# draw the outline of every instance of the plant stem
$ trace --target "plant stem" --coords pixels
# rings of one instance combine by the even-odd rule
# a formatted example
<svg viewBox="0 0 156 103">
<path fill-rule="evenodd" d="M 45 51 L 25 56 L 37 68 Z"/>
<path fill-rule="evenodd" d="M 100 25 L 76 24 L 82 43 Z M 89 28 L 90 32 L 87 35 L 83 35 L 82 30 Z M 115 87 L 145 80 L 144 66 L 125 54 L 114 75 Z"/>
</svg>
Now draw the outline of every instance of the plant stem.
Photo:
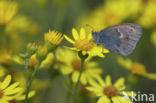
<svg viewBox="0 0 156 103">
<path fill-rule="evenodd" d="M 80 81 L 83 69 L 85 61 L 85 59 L 81 59 L 81 60 L 80 73 L 78 79 L 78 80 L 75 85 L 74 89 L 72 93 L 73 98 L 75 98 L 75 93 L 76 95 L 77 91 Z"/>
<path fill-rule="evenodd" d="M 28 103 L 29 99 L 28 98 L 28 94 L 29 94 L 32 83 L 33 80 L 38 70 L 41 63 L 40 60 L 39 62 L 35 67 L 35 69 L 32 74 L 30 78 L 27 83 L 27 88 L 25 100 L 25 103 Z"/>
<path fill-rule="evenodd" d="M 54 53 L 54 58 L 56 62 L 58 69 L 60 74 L 63 79 L 64 84 L 67 84 L 65 85 L 69 87 L 69 84 L 64 75 L 62 74 L 61 67 L 58 60 L 56 55 L 56 51 L 54 51 L 53 55 Z M 71 91 L 69 90 L 71 89 L 67 88 L 68 91 Z"/>
<path fill-rule="evenodd" d="M 53 54 L 54 54 L 54 59 L 55 59 L 57 66 L 59 70 L 59 72 L 63 80 L 64 84 L 67 84 L 65 85 L 68 93 L 67 95 L 70 96 L 72 92 L 70 88 L 71 88 L 70 83 L 66 79 L 65 76 L 62 74 L 61 67 L 59 63 L 58 59 L 57 60 L 56 51 L 55 50 Z M 69 101 L 70 101 L 70 97 L 69 97 Z M 69 103 L 67 99 L 67 103 Z M 67 98 L 68 99 L 68 98 Z"/>
</svg>

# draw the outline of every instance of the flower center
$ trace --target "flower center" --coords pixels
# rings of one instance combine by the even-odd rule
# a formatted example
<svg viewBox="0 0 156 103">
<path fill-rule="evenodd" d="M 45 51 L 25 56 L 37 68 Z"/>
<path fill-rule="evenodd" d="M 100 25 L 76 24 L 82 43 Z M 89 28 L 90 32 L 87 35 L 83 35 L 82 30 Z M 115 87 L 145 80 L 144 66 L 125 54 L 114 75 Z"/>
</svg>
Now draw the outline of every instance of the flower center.
<svg viewBox="0 0 156 103">
<path fill-rule="evenodd" d="M 8 102 L 10 103 L 16 103 L 16 100 L 14 99 L 10 101 Z"/>
<path fill-rule="evenodd" d="M 146 70 L 144 66 L 143 65 L 138 63 L 134 63 L 131 67 L 132 74 L 133 73 L 137 75 L 145 75 L 146 74 Z"/>
<path fill-rule="evenodd" d="M 156 17 L 154 15 L 151 20 L 151 22 L 154 26 L 156 23 Z"/>
<path fill-rule="evenodd" d="M 81 40 L 77 40 L 74 45 L 76 48 L 81 50 L 88 51 L 93 48 L 94 44 L 92 41 L 85 39 Z"/>
<path fill-rule="evenodd" d="M 4 97 L 3 96 L 3 92 L 0 88 L 0 98 Z"/>
<path fill-rule="evenodd" d="M 81 61 L 80 59 L 74 59 L 74 61 L 73 59 L 71 63 L 73 68 L 73 69 L 77 71 L 80 71 Z M 83 70 L 87 69 L 86 68 L 86 64 L 84 64 Z"/>
<path fill-rule="evenodd" d="M 142 0 L 143 5 L 144 4 L 147 4 L 150 0 Z"/>
<path fill-rule="evenodd" d="M 104 88 L 103 92 L 108 98 L 112 98 L 112 97 L 117 95 L 118 91 L 115 87 L 111 85 L 112 86 L 108 86 Z"/>
</svg>

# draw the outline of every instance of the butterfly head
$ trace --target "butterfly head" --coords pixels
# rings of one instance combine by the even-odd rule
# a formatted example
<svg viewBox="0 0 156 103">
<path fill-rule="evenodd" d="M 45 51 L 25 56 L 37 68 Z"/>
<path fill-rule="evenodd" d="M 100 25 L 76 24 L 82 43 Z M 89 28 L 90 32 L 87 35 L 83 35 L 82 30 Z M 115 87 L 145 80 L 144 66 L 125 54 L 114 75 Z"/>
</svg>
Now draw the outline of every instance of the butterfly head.
<svg viewBox="0 0 156 103">
<path fill-rule="evenodd" d="M 97 43 L 99 38 L 98 37 L 98 32 L 92 32 L 92 35 L 95 42 Z"/>
</svg>

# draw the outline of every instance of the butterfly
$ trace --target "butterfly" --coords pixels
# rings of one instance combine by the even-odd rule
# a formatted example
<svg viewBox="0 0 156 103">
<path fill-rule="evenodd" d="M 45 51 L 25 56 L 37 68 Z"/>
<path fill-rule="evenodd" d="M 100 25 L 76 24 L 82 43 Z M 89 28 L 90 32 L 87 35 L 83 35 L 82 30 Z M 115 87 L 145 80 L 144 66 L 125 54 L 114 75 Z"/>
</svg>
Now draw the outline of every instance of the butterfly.
<svg viewBox="0 0 156 103">
<path fill-rule="evenodd" d="M 102 44 L 104 48 L 106 48 L 112 52 L 117 52 L 124 56 L 126 56 L 130 54 L 134 49 L 135 48 L 137 43 L 141 36 L 142 32 L 142 28 L 139 26 L 135 24 L 129 23 L 124 23 L 126 24 L 121 24 L 112 26 L 104 29 L 99 32 L 93 31 L 92 34 L 93 38 L 97 45 L 101 45 Z"/>
</svg>

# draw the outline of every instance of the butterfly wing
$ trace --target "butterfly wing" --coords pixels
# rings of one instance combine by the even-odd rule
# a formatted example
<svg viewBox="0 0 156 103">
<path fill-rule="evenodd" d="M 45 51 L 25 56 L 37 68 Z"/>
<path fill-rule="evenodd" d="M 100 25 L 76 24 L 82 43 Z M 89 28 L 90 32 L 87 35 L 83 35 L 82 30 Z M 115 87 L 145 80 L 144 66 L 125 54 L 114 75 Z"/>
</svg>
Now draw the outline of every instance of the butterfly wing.
<svg viewBox="0 0 156 103">
<path fill-rule="evenodd" d="M 111 51 L 118 52 L 121 54 L 125 56 L 131 53 L 135 47 L 137 43 L 137 42 L 141 36 L 142 31 L 140 26 L 139 26 L 135 24 L 128 23 L 126 24 L 116 25 L 109 28 L 107 28 L 103 30 L 100 32 L 99 33 L 99 41 L 103 46 Z"/>
</svg>

